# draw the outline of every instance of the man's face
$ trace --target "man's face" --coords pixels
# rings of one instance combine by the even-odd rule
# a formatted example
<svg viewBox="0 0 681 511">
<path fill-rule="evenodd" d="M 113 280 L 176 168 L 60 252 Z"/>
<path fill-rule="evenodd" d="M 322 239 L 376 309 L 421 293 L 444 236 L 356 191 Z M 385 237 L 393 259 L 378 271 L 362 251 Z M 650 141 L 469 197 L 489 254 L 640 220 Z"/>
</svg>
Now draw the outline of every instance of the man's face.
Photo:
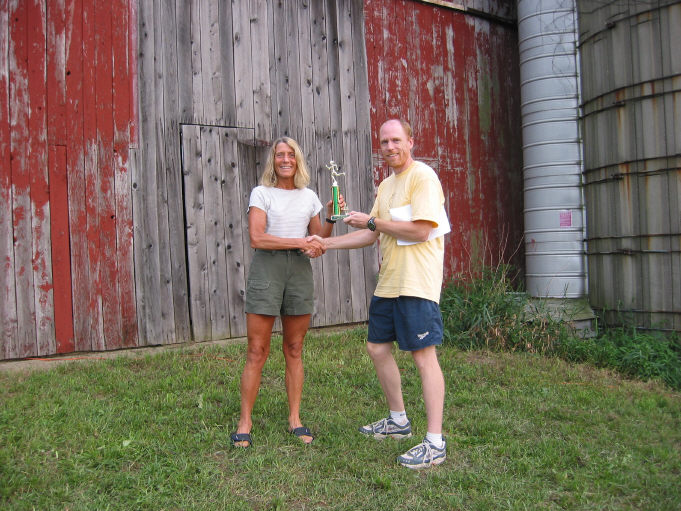
<svg viewBox="0 0 681 511">
<path fill-rule="evenodd" d="M 380 129 L 379 133 L 381 153 L 387 164 L 396 172 L 404 170 L 411 159 L 411 150 L 413 146 L 413 139 L 407 136 L 400 122 L 393 120 L 385 123 Z"/>
</svg>

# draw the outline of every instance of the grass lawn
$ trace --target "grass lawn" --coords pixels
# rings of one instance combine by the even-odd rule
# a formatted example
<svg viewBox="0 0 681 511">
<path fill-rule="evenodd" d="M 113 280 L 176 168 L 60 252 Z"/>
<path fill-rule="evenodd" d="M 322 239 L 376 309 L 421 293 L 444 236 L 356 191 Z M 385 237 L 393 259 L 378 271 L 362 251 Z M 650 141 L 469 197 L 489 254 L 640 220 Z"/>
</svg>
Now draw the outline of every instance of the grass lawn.
<svg viewBox="0 0 681 511">
<path fill-rule="evenodd" d="M 310 334 L 304 352 L 306 375 L 302 416 L 317 438 L 308 448 L 287 432 L 287 410 L 280 339 L 275 337 L 254 413 L 253 448 L 241 451 L 229 447 L 229 434 L 234 430 L 239 410 L 239 382 L 246 346 L 239 344 L 67 365 L 45 371 L 0 374 L 0 510 L 138 510 L 295 510 L 590 509 L 681 510 L 681 394 L 656 384 L 625 380 L 610 372 L 525 353 L 466 352 L 447 346 L 439 350 L 446 381 L 445 434 L 449 444 L 446 463 L 420 472 L 400 467 L 394 459 L 425 436 L 425 419 L 419 378 L 409 355 L 399 354 L 406 404 L 416 435 L 411 440 L 378 442 L 361 436 L 356 427 L 388 414 L 380 388 L 364 348 L 364 329 L 332 334 Z"/>
</svg>

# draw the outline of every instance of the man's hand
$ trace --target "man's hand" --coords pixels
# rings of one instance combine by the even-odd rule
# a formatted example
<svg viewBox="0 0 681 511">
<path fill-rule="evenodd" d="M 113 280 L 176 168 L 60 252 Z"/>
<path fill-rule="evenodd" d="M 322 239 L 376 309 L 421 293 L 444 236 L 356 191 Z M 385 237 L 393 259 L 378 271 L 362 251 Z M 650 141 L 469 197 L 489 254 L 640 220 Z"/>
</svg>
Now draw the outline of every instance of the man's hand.
<svg viewBox="0 0 681 511">
<path fill-rule="evenodd" d="M 302 249 L 304 254 L 311 258 L 315 258 L 320 256 L 324 254 L 326 250 L 325 245 L 324 247 L 323 239 L 318 236 L 314 235 L 315 236 L 310 236 L 305 240 L 306 242 L 305 247 Z"/>
<path fill-rule="evenodd" d="M 346 224 L 354 228 L 359 229 L 366 229 L 368 221 L 371 217 L 367 214 L 361 212 L 351 211 L 348 217 L 344 218 L 343 221 Z"/>
</svg>

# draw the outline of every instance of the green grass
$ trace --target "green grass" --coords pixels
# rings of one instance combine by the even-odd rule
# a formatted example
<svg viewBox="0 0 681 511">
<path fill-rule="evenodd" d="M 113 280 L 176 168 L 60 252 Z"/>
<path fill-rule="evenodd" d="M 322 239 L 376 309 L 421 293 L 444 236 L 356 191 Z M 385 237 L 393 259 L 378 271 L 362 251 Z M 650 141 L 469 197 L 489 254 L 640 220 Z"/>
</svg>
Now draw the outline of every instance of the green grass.
<svg viewBox="0 0 681 511">
<path fill-rule="evenodd" d="M 598 367 L 609 368 L 632 378 L 662 381 L 674 390 L 681 390 L 681 339 L 678 333 L 663 335 L 659 333 L 640 331 L 625 322 L 618 326 L 602 328 L 597 337 L 583 338 L 571 326 L 569 310 L 562 313 L 562 320 L 546 305 L 548 301 L 532 300 L 525 294 L 515 290 L 514 268 L 501 264 L 496 266 L 484 266 L 478 270 L 456 275 L 445 286 L 440 304 L 445 328 L 445 343 L 463 349 L 483 349 L 497 351 L 521 351 L 559 357 L 571 362 L 590 363 Z"/>
<path fill-rule="evenodd" d="M 660 384 L 628 380 L 611 371 L 526 352 L 462 351 L 452 345 L 441 347 L 440 358 L 447 384 L 444 431 L 448 441 L 448 459 L 442 466 L 415 473 L 397 465 L 394 459 L 426 433 L 419 377 L 408 354 L 399 353 L 406 403 L 416 434 L 411 440 L 378 442 L 358 435 L 356 428 L 387 413 L 380 387 L 364 349 L 364 329 L 334 334 L 308 336 L 304 354 L 306 373 L 302 417 L 318 438 L 307 448 L 286 432 L 287 413 L 280 339 L 275 337 L 254 414 L 253 449 L 231 450 L 227 436 L 235 427 L 239 409 L 239 379 L 245 352 L 244 344 L 166 352 L 140 358 L 75 363 L 45 371 L 0 374 L 0 508 L 12 510 L 100 510 L 109 509 L 192 510 L 286 510 L 597 509 L 681 509 L 681 395 Z"/>
</svg>

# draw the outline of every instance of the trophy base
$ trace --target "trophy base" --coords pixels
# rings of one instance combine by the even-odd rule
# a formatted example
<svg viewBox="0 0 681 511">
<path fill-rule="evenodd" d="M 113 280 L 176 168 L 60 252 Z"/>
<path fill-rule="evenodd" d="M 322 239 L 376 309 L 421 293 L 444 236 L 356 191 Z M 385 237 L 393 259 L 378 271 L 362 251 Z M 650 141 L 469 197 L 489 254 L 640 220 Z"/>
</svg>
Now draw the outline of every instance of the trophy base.
<svg viewBox="0 0 681 511">
<path fill-rule="evenodd" d="M 345 218 L 349 216 L 349 214 L 340 214 L 338 215 L 333 215 L 331 216 L 331 220 L 335 221 L 338 220 Z"/>
</svg>

